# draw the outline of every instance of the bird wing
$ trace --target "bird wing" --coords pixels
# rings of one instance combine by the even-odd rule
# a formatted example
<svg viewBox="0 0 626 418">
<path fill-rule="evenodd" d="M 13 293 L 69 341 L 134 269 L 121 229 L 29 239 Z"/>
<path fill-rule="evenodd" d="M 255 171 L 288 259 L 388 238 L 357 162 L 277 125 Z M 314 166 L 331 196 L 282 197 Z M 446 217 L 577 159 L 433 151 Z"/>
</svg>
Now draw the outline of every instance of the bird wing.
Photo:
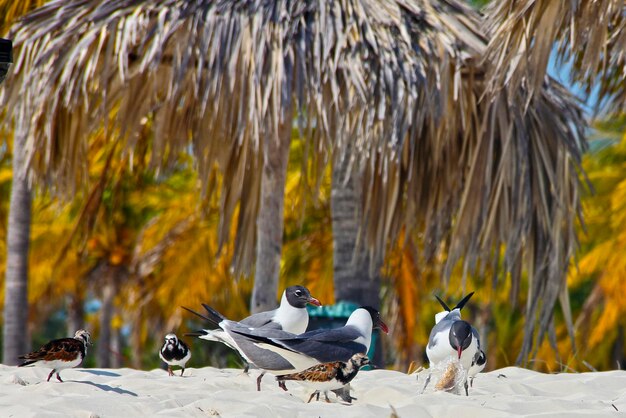
<svg viewBox="0 0 626 418">
<path fill-rule="evenodd" d="M 63 339 L 53 340 L 46 344 L 36 351 L 19 357 L 21 359 L 33 361 L 38 361 L 42 360 L 47 361 L 59 360 L 70 361 L 76 359 L 76 353 L 81 351 L 81 347 L 82 343 L 76 339 L 72 338 L 65 338 Z"/>
<path fill-rule="evenodd" d="M 255 314 L 243 319 L 239 323 L 248 327 L 256 328 L 265 327 L 272 327 L 278 329 L 282 329 L 281 325 L 273 321 L 276 311 L 275 309 L 270 311 L 262 312 Z"/>
<path fill-rule="evenodd" d="M 450 319 L 448 313 L 448 316 L 439 321 L 435 325 L 431 330 L 429 338 L 428 347 L 433 348 L 435 344 L 435 336 L 440 333 L 446 333 L 452 325 L 454 321 Z"/>
<path fill-rule="evenodd" d="M 366 353 L 368 348 L 357 340 L 364 337 L 353 325 L 330 330 L 316 330 L 298 335 L 276 330 L 247 330 L 241 327 L 233 327 L 231 331 L 258 342 L 311 357 L 322 363 L 338 361 L 348 361 L 355 353 Z"/>
<path fill-rule="evenodd" d="M 325 363 L 314 366 L 301 372 L 277 377 L 277 380 L 291 380 L 300 381 L 321 382 L 325 382 L 333 379 L 337 375 L 337 371 L 342 364 L 339 362 L 332 362 L 330 363 Z"/>
</svg>

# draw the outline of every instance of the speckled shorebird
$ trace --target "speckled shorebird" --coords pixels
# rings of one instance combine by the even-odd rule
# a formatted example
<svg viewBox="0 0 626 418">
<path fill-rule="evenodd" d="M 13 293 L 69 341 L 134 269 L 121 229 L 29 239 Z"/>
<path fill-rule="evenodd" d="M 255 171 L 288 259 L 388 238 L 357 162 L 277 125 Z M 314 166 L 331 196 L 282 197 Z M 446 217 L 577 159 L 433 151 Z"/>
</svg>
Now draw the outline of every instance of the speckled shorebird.
<svg viewBox="0 0 626 418">
<path fill-rule="evenodd" d="M 52 340 L 43 346 L 38 350 L 19 357 L 25 361 L 18 366 L 21 367 L 31 365 L 53 368 L 48 376 L 47 381 L 56 373 L 56 377 L 59 382 L 63 382 L 59 374 L 61 370 L 76 367 L 81 364 L 87 352 L 87 345 L 91 345 L 91 337 L 89 332 L 83 329 L 76 331 L 74 338 L 65 338 Z"/>
</svg>

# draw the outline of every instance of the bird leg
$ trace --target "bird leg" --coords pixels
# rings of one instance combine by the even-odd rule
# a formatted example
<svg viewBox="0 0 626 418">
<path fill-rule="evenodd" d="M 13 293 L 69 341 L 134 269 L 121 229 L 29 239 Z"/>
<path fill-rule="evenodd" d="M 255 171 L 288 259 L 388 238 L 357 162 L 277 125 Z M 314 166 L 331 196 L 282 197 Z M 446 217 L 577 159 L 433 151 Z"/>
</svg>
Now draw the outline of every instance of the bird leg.
<svg viewBox="0 0 626 418">
<path fill-rule="evenodd" d="M 56 374 L 56 377 L 58 381 L 63 383 L 63 381 L 60 376 L 58 371 Z"/>
<path fill-rule="evenodd" d="M 180 377 L 181 376 L 182 378 L 185 369 L 184 366 L 181 371 Z"/>
<path fill-rule="evenodd" d="M 327 403 L 331 403 L 330 399 L 329 399 L 327 391 L 324 391 L 325 400 Z M 318 396 L 319 398 L 319 393 Z"/>
<path fill-rule="evenodd" d="M 48 383 L 50 379 L 56 371 L 54 368 L 50 373 L 47 379 Z"/>
<path fill-rule="evenodd" d="M 250 366 L 250 365 L 246 360 L 245 365 L 243 372 L 244 374 L 248 374 Z"/>
<path fill-rule="evenodd" d="M 319 398 L 319 395 L 317 391 L 314 392 L 313 392 L 308 400 L 307 404 L 308 403 L 310 403 L 313 398 L 317 393 Z"/>
<path fill-rule="evenodd" d="M 464 387 L 466 394 L 466 396 L 469 396 L 468 391 L 468 383 L 466 379 L 464 383 Z"/>
<path fill-rule="evenodd" d="M 257 391 L 260 391 L 261 389 L 260 387 L 261 381 L 265 373 L 266 372 L 263 372 L 258 376 L 257 381 Z"/>
<path fill-rule="evenodd" d="M 423 388 L 422 393 L 422 395 L 425 391 L 431 379 L 432 373 L 429 373 L 428 378 L 427 376 L 426 381 Z"/>
<path fill-rule="evenodd" d="M 168 372 L 169 376 L 174 376 L 174 374 L 172 370 L 170 365 L 168 365 Z"/>
<path fill-rule="evenodd" d="M 278 384 L 279 387 L 285 391 L 289 391 L 287 389 L 284 381 L 279 381 Z"/>
</svg>

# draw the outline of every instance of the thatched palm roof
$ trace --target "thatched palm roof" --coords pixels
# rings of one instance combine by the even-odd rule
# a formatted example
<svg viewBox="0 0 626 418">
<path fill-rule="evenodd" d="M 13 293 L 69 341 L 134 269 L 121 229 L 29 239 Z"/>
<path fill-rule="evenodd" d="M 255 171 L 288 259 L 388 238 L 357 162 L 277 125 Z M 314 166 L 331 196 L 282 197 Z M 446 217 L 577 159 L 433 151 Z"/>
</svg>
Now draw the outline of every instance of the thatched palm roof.
<svg viewBox="0 0 626 418">
<path fill-rule="evenodd" d="M 529 319 L 541 312 L 541 334 L 547 330 L 557 296 L 563 295 L 565 272 L 575 245 L 574 222 L 579 207 L 577 173 L 585 121 L 572 97 L 558 84 L 547 79 L 531 101 L 524 86 L 510 92 L 500 91 L 491 102 L 483 100 L 483 77 L 491 65 L 479 64 L 487 43 L 479 28 L 479 16 L 462 3 L 452 0 L 232 1 L 197 0 L 71 0 L 49 4 L 26 17 L 12 31 L 17 48 L 15 70 L 7 95 L 19 136 L 27 141 L 32 172 L 58 190 L 72 190 L 84 177 L 88 133 L 105 120 L 121 132 L 132 153 L 133 139 L 149 120 L 154 122 L 153 159 L 156 166 L 165 165 L 174 154 L 192 147 L 202 179 L 209 188 L 212 170 L 222 171 L 222 240 L 228 239 L 228 226 L 237 205 L 241 204 L 237 230 L 239 265 L 251 264 L 263 153 L 268 141 L 278 141 L 277 129 L 284 112 L 294 103 L 298 124 L 311 146 L 310 153 L 324 160 L 329 152 L 350 149 L 355 165 L 364 175 L 365 236 L 372 252 L 380 255 L 403 227 L 420 232 L 428 256 L 448 250 L 448 270 L 462 259 L 468 271 L 504 256 L 503 271 L 512 273 L 512 299 L 516 299 L 523 269 L 531 279 L 527 305 Z M 523 358 L 529 353 L 535 323 L 530 319 Z"/>
<path fill-rule="evenodd" d="M 489 31 L 493 35 L 489 47 L 488 58 L 502 64 L 492 67 L 491 90 L 497 90 L 505 85 L 510 92 L 525 84 L 532 92 L 540 89 L 546 73 L 548 61 L 556 43 L 558 59 L 572 62 L 571 77 L 573 81 L 580 83 L 589 95 L 596 86 L 598 99 L 605 102 L 608 111 L 626 111 L 626 5 L 626 0 L 589 0 L 567 1 L 539 0 L 518 0 L 514 1 L 493 1 L 487 10 Z"/>
</svg>

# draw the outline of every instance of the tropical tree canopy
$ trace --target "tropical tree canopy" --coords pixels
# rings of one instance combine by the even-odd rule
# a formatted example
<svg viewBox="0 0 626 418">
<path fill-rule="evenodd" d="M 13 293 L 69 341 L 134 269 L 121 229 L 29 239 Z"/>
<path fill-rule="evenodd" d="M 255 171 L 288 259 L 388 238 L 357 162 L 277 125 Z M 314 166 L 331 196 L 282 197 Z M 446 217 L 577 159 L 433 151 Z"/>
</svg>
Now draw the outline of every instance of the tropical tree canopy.
<svg viewBox="0 0 626 418">
<path fill-rule="evenodd" d="M 350 159 L 363 176 L 364 241 L 377 260 L 404 229 L 421 234 L 427 261 L 445 252 L 446 277 L 461 259 L 466 273 L 503 260 L 501 271 L 511 275 L 511 300 L 517 300 L 523 270 L 529 275 L 526 336 L 521 358 L 531 351 L 536 315 L 540 317 L 539 339 L 548 328 L 557 296 L 568 309 L 564 278 L 575 244 L 575 219 L 579 210 L 578 174 L 585 122 L 576 102 L 557 82 L 544 77 L 534 90 L 521 84 L 509 90 L 500 89 L 485 100 L 485 74 L 492 74 L 496 64 L 484 59 L 488 40 L 480 28 L 480 16 L 463 2 L 432 0 L 265 1 L 103 0 L 72 0 L 48 4 L 24 18 L 10 31 L 16 46 L 14 75 L 3 95 L 18 140 L 25 141 L 31 174 L 59 193 L 73 192 L 87 179 L 88 134 L 101 126 L 119 131 L 131 156 L 136 139 L 148 120 L 153 128 L 152 165 L 165 168 L 182 151 L 193 150 L 200 179 L 209 193 L 221 189 L 221 245 L 229 239 L 231 220 L 237 215 L 235 262 L 238 271 L 246 271 L 252 263 L 261 171 L 268 141 L 277 141 L 280 122 L 294 118 L 307 143 L 306 155 L 324 167 L 332 151 Z M 211 180 L 216 170 L 224 174 L 219 188 Z"/>
</svg>

